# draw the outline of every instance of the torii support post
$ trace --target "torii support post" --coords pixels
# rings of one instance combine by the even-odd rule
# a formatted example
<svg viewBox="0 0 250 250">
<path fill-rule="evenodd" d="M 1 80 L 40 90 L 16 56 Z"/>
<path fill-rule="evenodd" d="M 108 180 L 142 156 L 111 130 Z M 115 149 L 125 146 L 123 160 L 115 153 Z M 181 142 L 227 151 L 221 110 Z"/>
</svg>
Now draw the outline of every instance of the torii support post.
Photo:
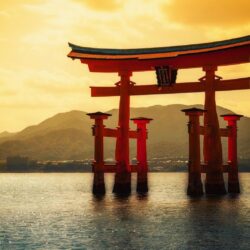
<svg viewBox="0 0 250 250">
<path fill-rule="evenodd" d="M 226 191 L 223 177 L 222 158 L 222 147 L 220 133 L 219 123 L 216 108 L 215 94 L 215 90 L 216 82 L 221 79 L 214 74 L 217 69 L 218 68 L 214 66 L 204 67 L 203 69 L 206 73 L 205 77 L 202 78 L 201 81 L 205 86 L 205 110 L 207 111 L 204 115 L 204 161 L 206 165 L 206 175 L 205 188 L 206 194 L 219 195 L 226 194 Z"/>
<path fill-rule="evenodd" d="M 187 194 L 191 196 L 199 196 L 203 195 L 203 189 L 201 179 L 200 153 L 200 128 L 199 117 L 203 115 L 204 111 L 205 110 L 194 108 L 190 108 L 192 109 L 184 109 L 181 111 L 185 112 L 185 115 L 189 116 L 188 128 L 189 138 L 189 152 L 188 173 L 188 183 Z"/>
<path fill-rule="evenodd" d="M 93 188 L 92 190 L 94 195 L 104 195 L 105 193 L 104 171 L 104 143 L 103 145 L 104 129 L 105 127 L 103 123 L 103 120 L 109 118 L 107 117 L 112 115 L 100 112 L 95 112 L 97 113 L 90 113 L 86 114 L 91 117 L 90 118 L 95 120 L 95 124 L 92 128 L 93 130 L 93 134 L 95 137 L 95 147 L 94 156 L 93 169 L 94 175 Z"/>
<path fill-rule="evenodd" d="M 242 115 L 232 114 L 228 114 L 224 115 L 220 115 L 224 118 L 224 120 L 228 122 L 229 135 L 228 138 L 228 162 L 229 166 L 228 177 L 228 192 L 231 193 L 240 193 L 240 189 L 238 173 L 238 169 L 237 150 L 237 120 L 241 120 L 239 119 L 243 116 Z"/>
<path fill-rule="evenodd" d="M 137 139 L 137 162 L 138 160 L 137 167 L 137 192 L 140 193 L 147 193 L 148 191 L 148 173 L 147 152 L 146 144 L 147 136 L 147 131 L 146 127 L 147 125 L 152 119 L 141 117 L 131 119 L 137 126 L 137 134 L 138 132 Z"/>
<path fill-rule="evenodd" d="M 129 159 L 129 133 L 130 99 L 129 91 L 130 85 L 130 76 L 133 74 L 130 72 L 125 72 L 119 72 L 120 80 L 119 84 L 120 86 L 120 96 L 119 111 L 118 134 L 116 146 L 116 158 L 117 164 L 113 192 L 118 195 L 129 195 L 131 192 L 131 169 Z"/>
</svg>

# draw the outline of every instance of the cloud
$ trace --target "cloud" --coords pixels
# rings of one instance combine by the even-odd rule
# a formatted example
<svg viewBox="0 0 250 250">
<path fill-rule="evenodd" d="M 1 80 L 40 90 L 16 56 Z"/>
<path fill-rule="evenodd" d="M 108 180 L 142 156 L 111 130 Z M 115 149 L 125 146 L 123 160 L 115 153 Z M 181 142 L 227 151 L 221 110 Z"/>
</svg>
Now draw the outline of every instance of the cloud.
<svg viewBox="0 0 250 250">
<path fill-rule="evenodd" d="M 82 109 L 90 112 L 98 110 L 104 111 L 118 106 L 119 98 L 91 98 L 89 86 L 111 86 L 119 80 L 117 74 L 105 74 L 91 73 L 86 66 L 77 61 L 73 62 L 66 56 L 70 50 L 67 44 L 68 41 L 82 46 L 123 48 L 163 46 L 221 40 L 247 34 L 249 30 L 246 13 L 247 7 L 243 5 L 242 16 L 237 15 L 242 5 L 240 0 L 235 8 L 235 14 L 229 7 L 233 4 L 227 2 L 227 8 L 221 5 L 221 1 L 208 12 L 208 7 L 215 1 L 201 2 L 197 5 L 197 1 L 165 0 L 128 0 L 124 1 L 118 0 L 103 1 L 89 0 L 12 0 L 8 1 L 0 1 L 0 28 L 2 36 L 0 40 L 0 115 L 5 118 L 5 122 L 0 124 L 0 130 L 11 129 L 15 130 L 42 120 L 55 113 L 73 109 Z M 183 103 L 189 104 L 193 102 L 193 94 L 188 95 L 152 96 L 132 97 L 132 105 L 145 106 L 158 104 Z M 230 69 L 226 72 L 219 70 L 218 74 L 226 78 L 246 77 L 249 68 Z M 144 72 L 134 74 L 132 80 L 140 84 L 153 84 L 156 78 L 153 71 L 151 78 Z M 205 73 L 201 72 L 181 72 L 177 81 L 195 81 Z M 221 94 L 221 105 L 235 96 L 235 102 L 239 103 L 238 96 L 232 93 L 223 99 Z M 250 115 L 250 106 L 245 102 L 241 107 L 240 113 L 248 112 Z M 196 94 L 196 102 L 203 101 L 203 94 Z M 216 18 L 221 18 L 221 24 L 216 22 Z M 244 100 L 248 100 L 247 93 Z"/>
<path fill-rule="evenodd" d="M 250 0 L 240 0 L 236 1 L 228 0 L 211 0 L 207 1 L 193 0 L 185 1 L 187 0 L 173 0 L 169 3 L 163 5 L 162 10 L 171 22 L 172 21 L 185 25 L 202 26 L 229 27 L 232 27 L 242 25 L 246 25 L 250 23 L 250 17 L 249 13 L 250 9 Z"/>
<path fill-rule="evenodd" d="M 86 1 L 78 0 L 74 0 L 74 1 L 85 5 L 94 10 L 101 11 L 114 11 L 120 8 L 121 6 L 121 2 L 123 1 L 115 0 L 84 0 Z"/>
<path fill-rule="evenodd" d="M 55 72 L 43 71 L 36 71 L 30 73 L 24 82 L 27 86 L 40 93 L 44 93 L 49 94 L 55 96 L 61 96 L 62 98 L 66 95 L 79 95 L 83 96 L 84 95 L 89 96 L 90 94 L 89 84 L 90 80 L 88 77 L 84 76 L 78 77 L 71 75 L 66 72 L 60 71 Z"/>
</svg>

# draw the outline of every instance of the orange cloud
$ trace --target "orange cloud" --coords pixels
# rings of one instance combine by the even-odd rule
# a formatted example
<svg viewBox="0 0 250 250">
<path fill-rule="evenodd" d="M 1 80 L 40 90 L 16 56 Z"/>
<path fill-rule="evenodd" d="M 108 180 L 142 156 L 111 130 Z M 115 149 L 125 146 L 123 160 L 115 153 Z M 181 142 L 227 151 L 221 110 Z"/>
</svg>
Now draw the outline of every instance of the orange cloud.
<svg viewBox="0 0 250 250">
<path fill-rule="evenodd" d="M 0 1 L 0 10 L 3 11 L 7 9 L 9 9 L 17 6 L 21 6 L 25 4 L 38 4 L 44 2 L 43 0 L 22 0 L 24 1 L 16 0 L 9 0 L 7 1 Z"/>
<path fill-rule="evenodd" d="M 219 27 L 245 25 L 250 24 L 250 0 L 240 0 L 236 1 L 234 0 L 209 0 L 204 1 L 196 0 L 188 0 L 190 1 L 182 0 L 172 0 L 169 4 L 164 4 L 162 9 L 164 13 L 166 13 L 167 17 L 172 21 L 186 25 L 205 26 L 214 26 Z"/>
<path fill-rule="evenodd" d="M 84 0 L 86 1 L 78 0 L 73 0 L 75 1 L 84 4 L 93 9 L 99 11 L 113 11 L 117 9 L 119 9 L 120 5 L 121 5 L 120 1 L 116 0 L 110 0 L 106 1 L 100 0 Z"/>
</svg>

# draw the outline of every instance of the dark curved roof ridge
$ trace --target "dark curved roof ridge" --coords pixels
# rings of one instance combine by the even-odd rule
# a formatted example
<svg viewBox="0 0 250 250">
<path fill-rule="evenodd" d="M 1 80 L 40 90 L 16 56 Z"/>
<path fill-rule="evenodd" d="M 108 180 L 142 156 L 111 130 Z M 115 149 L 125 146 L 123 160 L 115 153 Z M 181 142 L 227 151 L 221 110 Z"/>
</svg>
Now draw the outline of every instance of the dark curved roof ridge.
<svg viewBox="0 0 250 250">
<path fill-rule="evenodd" d="M 236 38 L 220 41 L 206 43 L 198 44 L 183 45 L 173 46 L 164 47 L 146 48 L 124 49 L 99 48 L 85 47 L 80 46 L 69 43 L 69 45 L 72 49 L 72 51 L 80 53 L 90 54 L 111 55 L 127 55 L 142 54 L 161 53 L 172 52 L 190 50 L 195 50 L 212 48 L 222 46 L 231 45 L 239 43 L 246 42 L 250 41 L 250 35 L 242 37 Z"/>
</svg>

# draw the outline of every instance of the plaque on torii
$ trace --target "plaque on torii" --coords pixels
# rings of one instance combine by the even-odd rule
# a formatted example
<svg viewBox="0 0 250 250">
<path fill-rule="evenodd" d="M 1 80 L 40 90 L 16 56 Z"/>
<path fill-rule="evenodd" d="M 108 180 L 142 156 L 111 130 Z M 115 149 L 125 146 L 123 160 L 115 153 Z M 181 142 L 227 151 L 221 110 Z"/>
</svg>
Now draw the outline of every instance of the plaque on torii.
<svg viewBox="0 0 250 250">
<path fill-rule="evenodd" d="M 118 194 L 130 193 L 131 189 L 131 172 L 132 170 L 129 158 L 129 140 L 131 132 L 129 128 L 130 114 L 130 96 L 139 95 L 164 94 L 204 92 L 205 96 L 204 131 L 204 142 L 203 149 L 206 168 L 206 175 L 205 190 L 207 194 L 223 194 L 226 192 L 224 183 L 223 174 L 221 135 L 216 109 L 215 92 L 220 91 L 242 90 L 250 88 L 250 77 L 236 79 L 224 80 L 220 77 L 216 76 L 216 71 L 218 67 L 245 63 L 249 63 L 250 51 L 250 36 L 246 36 L 238 38 L 215 42 L 207 43 L 168 47 L 131 49 L 107 49 L 83 47 L 75 45 L 70 43 L 71 51 L 68 56 L 73 59 L 79 59 L 83 64 L 87 64 L 90 72 L 117 73 L 120 78 L 119 83 L 114 86 L 102 87 L 91 86 L 91 97 L 103 97 L 120 96 L 118 128 L 116 132 L 109 132 L 116 134 L 116 163 L 115 170 L 116 174 L 115 179 L 114 192 Z M 196 82 L 175 83 L 178 69 L 201 68 L 206 74 Z M 155 71 L 157 76 L 157 84 L 148 85 L 136 84 L 130 80 L 133 73 L 142 71 Z"/>
</svg>

